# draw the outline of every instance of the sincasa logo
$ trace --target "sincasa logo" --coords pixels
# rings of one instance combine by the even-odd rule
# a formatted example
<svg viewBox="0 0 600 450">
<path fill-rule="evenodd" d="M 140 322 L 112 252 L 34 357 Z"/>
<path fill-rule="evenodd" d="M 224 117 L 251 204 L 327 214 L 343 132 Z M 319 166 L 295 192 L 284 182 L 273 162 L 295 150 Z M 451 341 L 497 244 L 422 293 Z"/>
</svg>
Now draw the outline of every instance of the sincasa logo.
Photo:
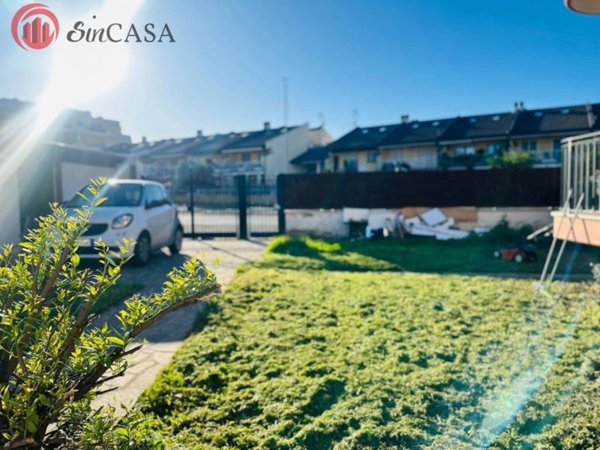
<svg viewBox="0 0 600 450">
<path fill-rule="evenodd" d="M 76 21 L 66 34 L 66 41 L 74 43 L 175 43 L 176 41 L 168 23 L 157 25 L 153 23 L 146 23 L 142 25 L 131 23 L 126 24 L 115 22 L 103 27 L 93 26 L 98 16 L 94 15 L 89 25 L 83 20 Z M 12 35 L 17 45 L 25 50 L 41 50 L 46 48 L 58 39 L 60 27 L 58 18 L 46 5 L 39 3 L 31 3 L 19 9 L 13 18 L 11 26 Z"/>
</svg>

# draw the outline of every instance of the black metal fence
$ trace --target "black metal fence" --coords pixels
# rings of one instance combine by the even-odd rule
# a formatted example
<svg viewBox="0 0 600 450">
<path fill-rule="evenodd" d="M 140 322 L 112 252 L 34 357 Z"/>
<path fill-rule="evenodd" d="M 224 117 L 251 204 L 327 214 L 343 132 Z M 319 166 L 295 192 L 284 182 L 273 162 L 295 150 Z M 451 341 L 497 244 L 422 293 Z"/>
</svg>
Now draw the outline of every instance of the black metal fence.
<svg viewBox="0 0 600 450">
<path fill-rule="evenodd" d="M 560 168 L 523 168 L 519 169 L 389 172 L 331 174 L 309 175 L 282 175 L 279 181 L 281 203 L 287 209 L 327 209 L 349 207 L 372 208 L 433 207 L 469 206 L 474 207 L 554 207 L 559 205 L 560 195 L 561 173 Z"/>
<path fill-rule="evenodd" d="M 280 231 L 278 220 L 277 187 L 275 182 L 250 183 L 247 177 L 239 176 L 232 179 L 230 183 L 217 187 L 196 187 L 193 179 L 189 181 L 189 185 L 183 190 L 180 184 L 178 190 L 172 189 L 171 196 L 178 209 L 179 218 L 184 228 L 185 236 L 206 238 L 221 237 L 235 237 L 242 238 L 272 236 Z"/>
</svg>

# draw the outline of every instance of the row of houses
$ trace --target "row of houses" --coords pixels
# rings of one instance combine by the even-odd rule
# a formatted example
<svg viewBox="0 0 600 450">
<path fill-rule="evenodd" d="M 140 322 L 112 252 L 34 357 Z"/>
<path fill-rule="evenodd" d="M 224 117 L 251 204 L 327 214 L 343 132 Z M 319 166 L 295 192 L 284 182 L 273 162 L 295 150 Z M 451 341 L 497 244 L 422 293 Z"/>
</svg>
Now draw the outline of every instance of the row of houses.
<svg viewBox="0 0 600 450">
<path fill-rule="evenodd" d="M 515 149 L 530 153 L 536 166 L 560 166 L 561 154 L 561 140 L 568 137 L 600 130 L 599 112 L 600 104 L 589 104 L 529 110 L 521 103 L 516 103 L 513 111 L 509 112 L 430 120 L 410 120 L 408 116 L 403 116 L 401 123 L 368 127 L 358 127 L 327 146 L 311 148 L 293 160 L 292 164 L 304 167 L 306 172 L 360 172 L 417 169 L 489 167 L 490 159 L 510 149 Z"/>
<path fill-rule="evenodd" d="M 179 139 L 169 139 L 152 142 L 142 139 L 141 143 L 113 146 L 107 150 L 115 153 L 135 156 L 137 163 L 137 174 L 142 177 L 168 183 L 177 177 L 177 173 L 182 164 L 192 162 L 209 168 L 214 181 L 219 184 L 226 184 L 231 182 L 234 176 L 241 175 L 247 176 L 251 182 L 260 183 L 268 179 L 272 180 L 279 174 L 304 172 L 303 167 L 292 163 L 297 157 L 312 148 L 321 148 L 332 142 L 332 138 L 323 127 L 310 128 L 307 124 L 296 126 L 274 128 L 266 121 L 261 129 L 243 132 L 233 132 L 221 134 L 205 135 L 200 130 L 194 137 Z"/>
</svg>

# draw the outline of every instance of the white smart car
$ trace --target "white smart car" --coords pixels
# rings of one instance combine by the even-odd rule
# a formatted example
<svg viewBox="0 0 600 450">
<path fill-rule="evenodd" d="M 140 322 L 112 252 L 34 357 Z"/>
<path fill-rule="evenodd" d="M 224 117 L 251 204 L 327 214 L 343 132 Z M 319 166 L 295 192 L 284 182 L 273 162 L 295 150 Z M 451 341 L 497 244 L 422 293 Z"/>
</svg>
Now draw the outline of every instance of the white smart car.
<svg viewBox="0 0 600 450">
<path fill-rule="evenodd" d="M 94 246 L 100 238 L 110 249 L 117 250 L 125 238 L 136 242 L 130 255 L 136 263 L 142 265 L 147 263 L 153 251 L 167 246 L 172 254 L 179 254 L 183 239 L 183 230 L 177 216 L 176 208 L 169 199 L 164 186 L 156 182 L 141 180 L 109 180 L 104 187 L 101 196 L 106 200 L 93 211 L 89 226 L 79 242 L 79 253 L 82 258 L 99 258 Z M 88 202 L 78 194 L 67 205 L 67 209 L 75 209 L 84 205 Z"/>
</svg>

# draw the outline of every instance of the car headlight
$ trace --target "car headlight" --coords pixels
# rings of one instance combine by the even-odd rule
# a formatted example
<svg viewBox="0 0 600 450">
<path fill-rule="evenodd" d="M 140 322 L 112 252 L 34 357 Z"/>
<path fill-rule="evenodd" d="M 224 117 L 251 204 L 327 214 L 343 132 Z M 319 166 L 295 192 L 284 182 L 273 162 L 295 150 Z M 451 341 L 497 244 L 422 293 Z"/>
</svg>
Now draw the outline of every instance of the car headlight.
<svg viewBox="0 0 600 450">
<path fill-rule="evenodd" d="M 114 219 L 112 223 L 112 228 L 115 229 L 122 229 L 127 227 L 132 223 L 133 219 L 133 215 L 131 214 L 126 213 L 119 216 Z"/>
</svg>

